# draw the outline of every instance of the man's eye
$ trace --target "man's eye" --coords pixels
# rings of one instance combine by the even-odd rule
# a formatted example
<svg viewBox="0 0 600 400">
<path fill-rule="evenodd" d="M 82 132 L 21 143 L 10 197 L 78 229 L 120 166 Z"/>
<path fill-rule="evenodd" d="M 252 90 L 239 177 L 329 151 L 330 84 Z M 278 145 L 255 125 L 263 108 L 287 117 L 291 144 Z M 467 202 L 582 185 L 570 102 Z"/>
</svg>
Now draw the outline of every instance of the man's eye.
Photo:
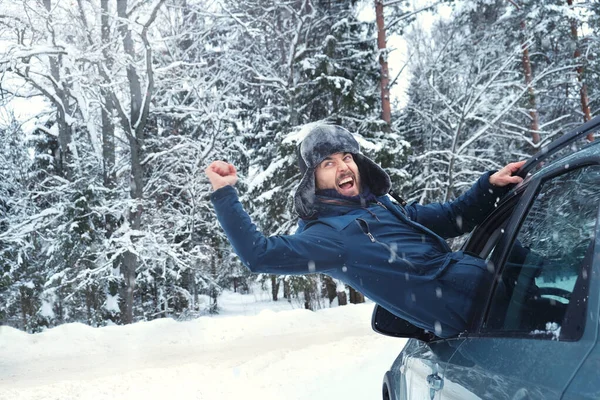
<svg viewBox="0 0 600 400">
<path fill-rule="evenodd" d="M 347 161 L 351 161 L 353 159 L 351 155 L 348 155 L 344 157 L 344 160 Z"/>
</svg>

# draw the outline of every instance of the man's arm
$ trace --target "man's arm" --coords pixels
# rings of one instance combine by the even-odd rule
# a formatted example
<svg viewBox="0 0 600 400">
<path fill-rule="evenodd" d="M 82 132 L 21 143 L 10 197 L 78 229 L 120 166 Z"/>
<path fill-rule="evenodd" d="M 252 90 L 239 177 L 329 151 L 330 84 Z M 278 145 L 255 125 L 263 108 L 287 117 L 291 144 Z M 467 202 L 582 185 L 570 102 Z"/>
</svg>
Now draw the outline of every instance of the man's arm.
<svg viewBox="0 0 600 400">
<path fill-rule="evenodd" d="M 509 189 L 508 185 L 521 182 L 523 178 L 511 175 L 518 171 L 525 161 L 511 163 L 493 174 L 489 172 L 485 174 L 465 193 L 455 200 L 447 203 L 434 203 L 426 205 L 412 204 L 406 207 L 409 217 L 425 226 L 444 238 L 451 238 L 469 232 L 478 224 L 493 210 L 498 199 L 504 195 Z"/>
<path fill-rule="evenodd" d="M 212 164 L 206 171 L 211 183 L 216 190 L 211 194 L 211 200 L 214 206 L 219 221 L 236 253 L 244 264 L 253 272 L 280 274 L 304 274 L 325 271 L 341 267 L 345 261 L 345 252 L 343 244 L 334 230 L 323 224 L 318 224 L 299 234 L 265 237 L 257 228 L 239 202 L 236 190 L 232 186 L 237 180 L 235 169 L 232 165 L 220 161 Z"/>
</svg>

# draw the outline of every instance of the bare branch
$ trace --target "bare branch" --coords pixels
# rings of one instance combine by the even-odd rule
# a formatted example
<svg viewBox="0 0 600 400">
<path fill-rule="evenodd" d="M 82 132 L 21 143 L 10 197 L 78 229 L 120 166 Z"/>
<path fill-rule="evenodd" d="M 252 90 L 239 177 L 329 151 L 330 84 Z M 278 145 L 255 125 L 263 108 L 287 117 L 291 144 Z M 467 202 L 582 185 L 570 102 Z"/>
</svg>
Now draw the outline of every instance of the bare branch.
<svg viewBox="0 0 600 400">
<path fill-rule="evenodd" d="M 161 7 L 165 0 L 160 0 L 156 5 L 151 14 L 150 17 L 144 26 L 141 35 L 146 51 L 146 63 L 147 85 L 147 89 L 143 95 L 142 104 L 142 112 L 140 112 L 138 119 L 133 126 L 137 133 L 141 132 L 143 125 L 142 121 L 146 121 L 149 113 L 150 101 L 154 88 L 154 74 L 152 64 L 152 49 L 147 37 L 147 31 L 149 27 L 155 20 L 159 9 Z"/>
<path fill-rule="evenodd" d="M 417 10 L 403 14 L 395 20 L 391 21 L 385 28 L 386 30 L 391 28 L 400 22 L 424 11 L 426 11 L 432 8 L 437 7 L 437 5 L 441 4 L 443 2 L 439 2 L 437 3 L 432 4 L 434 5 L 427 6 Z M 402 0 L 397 0 L 399 1 L 394 1 L 386 3 L 384 3 L 384 7 L 387 6 L 401 2 Z"/>
</svg>

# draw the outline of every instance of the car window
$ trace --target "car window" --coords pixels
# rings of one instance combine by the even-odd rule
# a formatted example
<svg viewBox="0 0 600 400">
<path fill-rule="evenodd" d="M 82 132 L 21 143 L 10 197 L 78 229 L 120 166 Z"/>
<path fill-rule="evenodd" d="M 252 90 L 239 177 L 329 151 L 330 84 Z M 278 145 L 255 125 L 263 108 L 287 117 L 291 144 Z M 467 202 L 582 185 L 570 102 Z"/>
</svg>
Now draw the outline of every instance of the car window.
<svg viewBox="0 0 600 400">
<path fill-rule="evenodd" d="M 493 256 L 495 248 L 498 242 L 502 237 L 505 231 L 506 226 L 508 222 L 508 219 L 506 219 L 495 229 L 494 229 L 490 237 L 490 239 L 484 246 L 480 254 L 486 261 L 490 262 Z"/>
<path fill-rule="evenodd" d="M 580 338 L 585 320 L 585 309 L 587 293 L 587 279 L 591 264 L 600 196 L 600 166 L 589 166 L 556 177 L 542 184 L 519 230 L 501 274 L 501 278 L 493 296 L 485 330 L 519 333 L 533 337 L 570 340 Z"/>
<path fill-rule="evenodd" d="M 522 194 L 522 192 L 513 196 L 496 210 L 478 227 L 474 230 L 464 248 L 464 250 L 481 258 L 488 260 L 492 257 L 493 251 L 495 247 L 503 236 L 507 224 Z"/>
</svg>

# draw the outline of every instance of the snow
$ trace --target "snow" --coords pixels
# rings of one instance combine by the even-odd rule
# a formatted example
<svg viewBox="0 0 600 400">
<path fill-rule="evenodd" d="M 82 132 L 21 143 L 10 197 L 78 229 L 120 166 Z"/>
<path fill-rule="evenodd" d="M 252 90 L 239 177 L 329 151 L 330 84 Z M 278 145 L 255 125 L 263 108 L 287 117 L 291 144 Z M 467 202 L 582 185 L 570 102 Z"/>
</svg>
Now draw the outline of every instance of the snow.
<svg viewBox="0 0 600 400">
<path fill-rule="evenodd" d="M 545 330 L 535 330 L 530 333 L 533 335 L 549 335 L 553 338 L 551 339 L 558 341 L 560 337 L 561 327 L 558 323 L 554 322 L 547 322 L 546 325 Z"/>
<path fill-rule="evenodd" d="M 56 300 L 55 289 L 51 289 L 46 291 L 45 296 L 47 298 L 42 298 L 42 302 L 39 313 L 41 316 L 50 319 L 55 318 L 55 314 L 52 307 Z"/>
<path fill-rule="evenodd" d="M 283 139 L 282 143 L 287 144 L 294 144 L 302 141 L 314 127 L 324 124 L 328 124 L 329 123 L 326 119 L 318 121 L 305 124 L 300 126 L 295 130 L 289 134 Z M 373 151 L 378 151 L 381 149 L 382 143 L 373 143 L 366 139 L 361 136 L 354 133 L 350 132 L 357 141 L 362 149 L 367 149 Z M 251 182 L 252 187 L 256 187 L 257 183 Z M 273 164 L 272 163 L 269 167 L 270 170 L 272 168 Z"/>
<path fill-rule="evenodd" d="M 104 304 L 104 308 L 108 311 L 115 312 L 115 313 L 119 311 L 118 299 L 119 301 L 118 295 L 114 296 L 107 294 L 107 299 Z"/>
<path fill-rule="evenodd" d="M 9 327 L 0 327 L 0 400 L 46 399 L 262 399 L 330 399 L 333 392 L 338 399 L 380 399 L 382 377 L 404 345 L 406 340 L 381 336 L 371 330 L 370 321 L 373 303 L 321 309 L 315 312 L 297 308 L 295 303 L 269 301 L 267 293 L 241 295 L 225 291 L 219 299 L 222 314 L 180 322 L 170 319 L 163 319 L 124 326 L 91 327 L 76 323 L 62 325 L 36 334 L 28 334 Z"/>
<path fill-rule="evenodd" d="M 29 281 L 22 283 L 23 286 L 30 289 L 34 289 L 35 288 L 35 284 L 33 282 Z"/>
<path fill-rule="evenodd" d="M 252 192 L 256 188 L 262 186 L 266 180 L 267 180 L 277 171 L 283 168 L 287 164 L 291 164 L 291 157 L 287 157 L 282 159 L 272 162 L 265 171 L 261 171 L 254 176 L 249 176 L 248 179 L 249 182 L 247 191 Z"/>
</svg>

